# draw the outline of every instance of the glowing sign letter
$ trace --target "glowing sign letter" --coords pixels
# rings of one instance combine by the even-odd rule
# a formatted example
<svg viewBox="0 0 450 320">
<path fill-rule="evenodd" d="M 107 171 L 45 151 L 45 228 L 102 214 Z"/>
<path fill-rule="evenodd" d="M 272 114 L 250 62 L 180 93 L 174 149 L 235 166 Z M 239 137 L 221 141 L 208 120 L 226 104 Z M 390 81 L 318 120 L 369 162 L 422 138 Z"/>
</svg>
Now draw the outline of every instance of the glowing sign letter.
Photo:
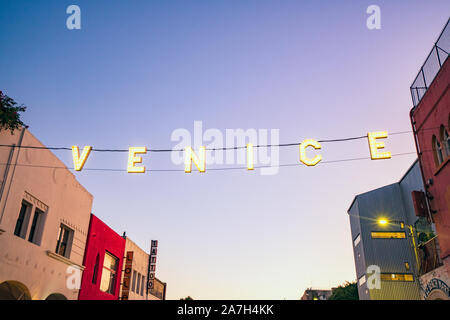
<svg viewBox="0 0 450 320">
<path fill-rule="evenodd" d="M 81 171 L 92 149 L 92 146 L 85 146 L 82 153 L 81 158 L 79 152 L 79 147 L 77 146 L 72 146 L 72 153 L 73 157 L 74 169 L 77 171 Z"/>
<path fill-rule="evenodd" d="M 250 170 L 254 170 L 254 157 L 253 148 L 253 144 L 249 143 L 248 145 L 247 143 L 247 169 Z"/>
<path fill-rule="evenodd" d="M 306 149 L 309 145 L 315 149 L 321 149 L 321 147 L 320 143 L 315 140 L 311 139 L 305 139 L 300 145 L 300 161 L 306 165 L 309 166 L 314 166 L 323 159 L 321 155 L 317 155 L 313 158 L 312 159 L 307 157 L 306 154 Z"/>
<path fill-rule="evenodd" d="M 378 152 L 379 149 L 383 149 L 384 147 L 384 143 L 382 142 L 377 142 L 376 139 L 387 138 L 389 134 L 385 131 L 380 131 L 382 132 L 370 132 L 367 134 L 368 138 L 369 146 L 372 160 L 381 159 L 387 159 L 391 158 L 391 153 L 389 152 Z"/>
<path fill-rule="evenodd" d="M 190 173 L 192 169 L 192 163 L 193 161 L 197 168 L 200 172 L 205 172 L 206 154 L 206 150 L 204 146 L 200 146 L 202 147 L 199 147 L 199 156 L 196 155 L 191 147 L 186 147 L 185 150 L 185 171 L 186 173 Z"/>
<path fill-rule="evenodd" d="M 145 166 L 140 167 L 136 167 L 135 164 L 138 163 L 142 163 L 142 157 L 136 157 L 136 154 L 143 154 L 147 153 L 147 151 L 146 147 L 130 147 L 129 150 L 128 166 L 127 169 L 128 173 L 145 173 Z"/>
</svg>

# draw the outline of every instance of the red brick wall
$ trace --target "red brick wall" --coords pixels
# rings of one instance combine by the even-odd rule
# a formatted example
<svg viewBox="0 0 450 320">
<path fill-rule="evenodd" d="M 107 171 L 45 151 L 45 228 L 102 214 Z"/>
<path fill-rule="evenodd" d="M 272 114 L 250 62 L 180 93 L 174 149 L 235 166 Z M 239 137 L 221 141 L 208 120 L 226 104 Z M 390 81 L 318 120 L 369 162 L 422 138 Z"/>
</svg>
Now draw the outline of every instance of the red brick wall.
<svg viewBox="0 0 450 320">
<path fill-rule="evenodd" d="M 427 187 L 433 198 L 430 202 L 432 209 L 438 211 L 433 216 L 436 226 L 441 252 L 442 259 L 450 256 L 450 156 L 445 153 L 445 143 L 441 142 L 443 149 L 444 161 L 439 167 L 436 163 L 434 154 L 432 141 L 433 135 L 440 139 L 440 130 L 439 128 L 442 124 L 450 134 L 449 122 L 450 112 L 450 59 L 447 59 L 416 109 L 413 109 L 411 115 L 416 127 L 419 146 L 422 153 L 419 157 L 423 172 L 425 182 L 432 178 L 433 184 Z"/>
</svg>

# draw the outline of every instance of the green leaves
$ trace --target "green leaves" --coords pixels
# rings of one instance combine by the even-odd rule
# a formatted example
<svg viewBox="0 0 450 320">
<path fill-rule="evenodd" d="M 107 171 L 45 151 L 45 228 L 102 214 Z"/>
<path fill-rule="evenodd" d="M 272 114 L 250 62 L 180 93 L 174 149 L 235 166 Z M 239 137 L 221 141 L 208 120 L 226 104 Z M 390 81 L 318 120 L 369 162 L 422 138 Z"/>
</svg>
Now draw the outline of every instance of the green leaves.
<svg viewBox="0 0 450 320">
<path fill-rule="evenodd" d="M 332 295 L 330 296 L 328 300 L 359 300 L 358 290 L 356 282 L 347 282 L 343 285 L 340 285 L 338 288 L 334 288 L 333 291 Z"/>
<path fill-rule="evenodd" d="M 24 105 L 19 105 L 11 98 L 6 95 L 5 96 L 1 90 L 0 93 L 0 131 L 5 130 L 10 130 L 12 135 L 14 131 L 25 125 L 20 119 L 20 112 L 25 112 L 26 108 Z"/>
</svg>

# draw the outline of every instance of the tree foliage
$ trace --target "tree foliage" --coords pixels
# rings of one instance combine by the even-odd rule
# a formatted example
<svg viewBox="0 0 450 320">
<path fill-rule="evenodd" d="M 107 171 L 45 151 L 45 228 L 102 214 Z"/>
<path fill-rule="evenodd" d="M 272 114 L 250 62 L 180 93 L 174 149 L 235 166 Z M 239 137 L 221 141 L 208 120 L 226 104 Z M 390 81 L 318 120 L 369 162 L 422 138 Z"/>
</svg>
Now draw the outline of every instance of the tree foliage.
<svg viewBox="0 0 450 320">
<path fill-rule="evenodd" d="M 347 281 L 347 282 L 334 289 L 332 295 L 327 299 L 330 300 L 359 300 L 358 290 L 356 282 L 351 282 L 351 283 Z"/>
<path fill-rule="evenodd" d="M 18 129 L 24 125 L 20 118 L 20 112 L 24 112 L 27 108 L 23 105 L 19 105 L 11 98 L 6 95 L 5 96 L 1 90 L 0 93 L 0 130 L 10 130 L 13 135 L 14 130 Z"/>
</svg>

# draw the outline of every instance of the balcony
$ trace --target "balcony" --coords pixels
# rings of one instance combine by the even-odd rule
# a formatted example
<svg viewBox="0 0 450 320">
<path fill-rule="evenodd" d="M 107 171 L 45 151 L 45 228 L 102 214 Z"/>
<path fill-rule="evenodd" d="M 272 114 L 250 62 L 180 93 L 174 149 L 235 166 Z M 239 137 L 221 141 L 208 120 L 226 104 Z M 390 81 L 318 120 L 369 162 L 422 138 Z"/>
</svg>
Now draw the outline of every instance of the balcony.
<svg viewBox="0 0 450 320">
<path fill-rule="evenodd" d="M 439 258 L 437 238 L 436 236 L 431 239 L 425 242 L 419 244 L 418 248 L 418 252 L 420 264 L 420 270 L 418 274 L 423 275 L 441 266 L 442 264 Z"/>
<path fill-rule="evenodd" d="M 437 74 L 445 62 L 449 55 L 450 49 L 450 19 L 449 19 L 428 56 L 421 68 L 410 88 L 413 104 L 416 108 L 422 98 L 425 94 Z"/>
</svg>

